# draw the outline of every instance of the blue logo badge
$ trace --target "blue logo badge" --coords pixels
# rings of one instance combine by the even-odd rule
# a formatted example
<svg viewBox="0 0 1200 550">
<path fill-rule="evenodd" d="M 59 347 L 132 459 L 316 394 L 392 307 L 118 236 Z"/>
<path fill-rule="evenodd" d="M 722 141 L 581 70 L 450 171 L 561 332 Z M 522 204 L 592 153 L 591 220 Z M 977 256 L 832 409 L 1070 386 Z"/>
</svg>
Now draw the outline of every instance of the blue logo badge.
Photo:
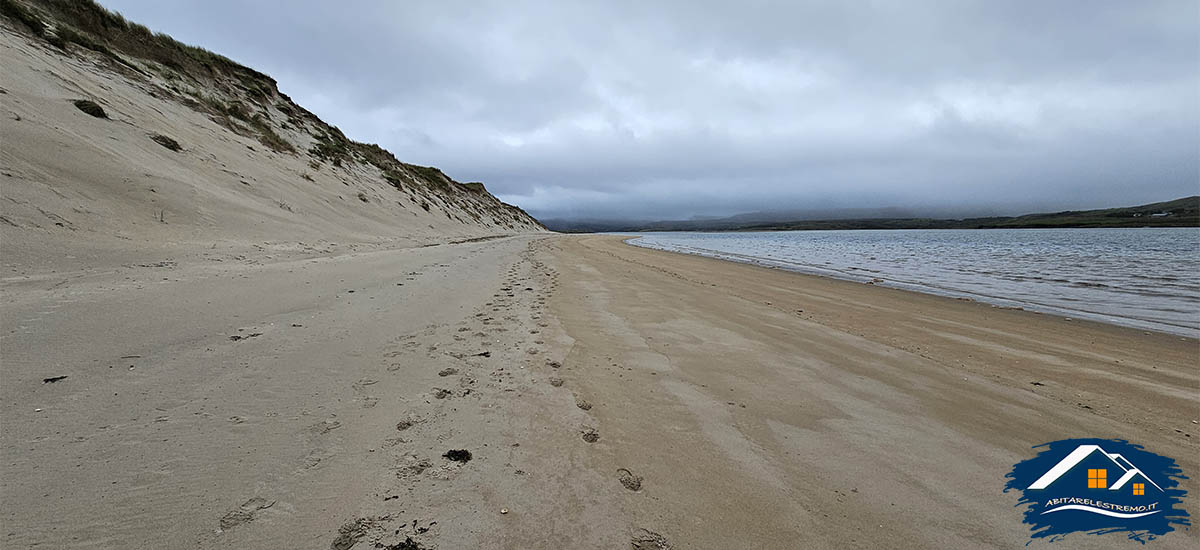
<svg viewBox="0 0 1200 550">
<path fill-rule="evenodd" d="M 1015 490 L 1022 494 L 1018 506 L 1027 505 L 1024 522 L 1031 525 L 1032 539 L 1045 538 L 1052 542 L 1075 532 L 1095 534 L 1124 533 L 1131 539 L 1144 543 L 1174 530 L 1176 526 L 1190 527 L 1188 515 L 1181 503 L 1187 492 L 1180 487 L 1180 480 L 1187 479 L 1173 459 L 1150 453 L 1141 446 L 1122 440 L 1087 439 L 1069 439 L 1033 447 L 1041 450 L 1036 457 L 1018 463 L 1008 475 L 1004 491 Z"/>
</svg>

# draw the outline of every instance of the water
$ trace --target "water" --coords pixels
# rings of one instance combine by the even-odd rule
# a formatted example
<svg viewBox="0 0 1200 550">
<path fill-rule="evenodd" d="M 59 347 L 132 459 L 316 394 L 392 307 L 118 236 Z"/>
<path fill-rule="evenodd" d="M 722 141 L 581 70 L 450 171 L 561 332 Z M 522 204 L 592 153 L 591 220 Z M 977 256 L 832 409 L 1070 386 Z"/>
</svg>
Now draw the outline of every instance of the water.
<svg viewBox="0 0 1200 550">
<path fill-rule="evenodd" d="M 889 230 L 885 231 L 811 231 L 704 233 L 679 232 L 647 233 L 629 242 L 635 245 L 701 255 L 859 281 L 879 280 L 878 284 L 943 295 L 968 297 L 985 302 L 1191 336 L 1200 336 L 1200 228 L 1122 228 L 1112 229 Z"/>
</svg>

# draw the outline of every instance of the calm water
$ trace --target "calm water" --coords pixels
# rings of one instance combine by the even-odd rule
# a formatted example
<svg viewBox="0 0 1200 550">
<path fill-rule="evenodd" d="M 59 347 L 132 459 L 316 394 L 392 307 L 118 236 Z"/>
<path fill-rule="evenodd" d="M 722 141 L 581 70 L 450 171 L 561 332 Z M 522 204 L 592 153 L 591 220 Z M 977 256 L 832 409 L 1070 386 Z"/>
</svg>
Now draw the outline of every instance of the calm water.
<svg viewBox="0 0 1200 550">
<path fill-rule="evenodd" d="M 882 279 L 877 284 L 952 296 L 964 296 L 999 305 L 1013 306 L 1192 336 L 1200 336 L 1200 229 L 1190 228 L 1123 229 L 906 230 L 872 231 L 809 231 L 729 233 L 647 233 L 629 242 L 636 245 L 702 255 L 860 281 Z"/>
</svg>

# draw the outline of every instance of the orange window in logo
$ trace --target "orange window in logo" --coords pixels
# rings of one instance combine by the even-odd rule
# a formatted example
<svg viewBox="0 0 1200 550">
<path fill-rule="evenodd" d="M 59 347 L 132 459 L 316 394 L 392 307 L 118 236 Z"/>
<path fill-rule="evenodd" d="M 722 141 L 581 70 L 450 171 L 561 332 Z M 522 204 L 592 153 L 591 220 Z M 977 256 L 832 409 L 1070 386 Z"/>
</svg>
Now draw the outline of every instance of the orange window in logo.
<svg viewBox="0 0 1200 550">
<path fill-rule="evenodd" d="M 1107 487 L 1107 469 L 1088 469 L 1088 488 L 1100 488 L 1102 489 Z"/>
<path fill-rule="evenodd" d="M 1144 488 L 1144 484 L 1140 483 L 1133 483 L 1133 495 L 1145 495 Z"/>
</svg>

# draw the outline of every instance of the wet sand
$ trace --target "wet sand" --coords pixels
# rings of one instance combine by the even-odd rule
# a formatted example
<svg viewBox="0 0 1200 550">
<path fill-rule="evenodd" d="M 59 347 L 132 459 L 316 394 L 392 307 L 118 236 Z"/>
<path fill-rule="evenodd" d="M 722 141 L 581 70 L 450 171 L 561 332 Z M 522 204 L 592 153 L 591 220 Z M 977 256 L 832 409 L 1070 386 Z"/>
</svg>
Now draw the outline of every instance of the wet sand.
<svg viewBox="0 0 1200 550">
<path fill-rule="evenodd" d="M 1029 538 L 1013 494 L 1003 494 L 1004 475 L 1037 444 L 1072 437 L 1124 438 L 1176 459 L 1187 473 L 1197 472 L 1199 346 L 1196 340 L 989 306 L 982 304 L 630 246 L 617 237 L 589 236 L 554 240 L 562 285 L 550 304 L 574 342 L 565 362 L 568 387 L 595 405 L 590 412 L 603 436 L 592 457 L 597 471 L 627 468 L 644 477 L 641 492 L 626 494 L 625 507 L 633 524 L 661 533 L 679 548 L 909 547 L 914 548 L 1022 547 Z M 1131 542 L 1119 536 L 1073 536 L 1063 543 L 1073 548 L 1124 546 Z M 1194 546 L 1196 530 L 1166 536 L 1154 543 L 1166 547 Z M 1195 474 L 1185 486 L 1196 495 Z"/>
<path fill-rule="evenodd" d="M 100 270 L 64 270 L 3 280 L 1 508 L 3 548 L 382 548 L 412 542 L 423 548 L 577 548 L 1018 547 L 1028 539 L 1014 495 L 1001 493 L 1005 473 L 1036 444 L 1069 437 L 1120 437 L 1179 460 L 1196 495 L 1198 349 L 1194 340 L 630 246 L 610 236 L 521 236 L 430 247 L 314 255 L 302 253 L 217 262 L 199 256 Z M 1128 546 L 1123 537 L 1073 536 L 1071 548 Z M 1191 547 L 1195 530 L 1155 541 L 1162 548 Z"/>
</svg>

